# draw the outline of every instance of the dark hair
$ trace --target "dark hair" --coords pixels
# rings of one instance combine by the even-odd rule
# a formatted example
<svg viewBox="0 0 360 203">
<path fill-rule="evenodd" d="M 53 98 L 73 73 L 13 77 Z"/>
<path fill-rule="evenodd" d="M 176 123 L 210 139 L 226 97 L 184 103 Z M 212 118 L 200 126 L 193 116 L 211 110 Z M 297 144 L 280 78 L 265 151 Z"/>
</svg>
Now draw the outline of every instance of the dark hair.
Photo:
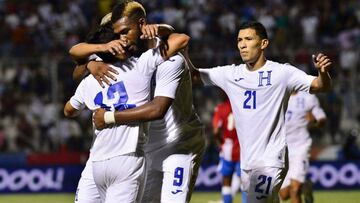
<svg viewBox="0 0 360 203">
<path fill-rule="evenodd" d="M 250 28 L 255 30 L 257 35 L 262 39 L 268 39 L 268 37 L 267 32 L 265 28 L 260 22 L 254 21 L 246 21 L 248 22 L 243 22 L 240 26 L 239 30 L 241 30 L 245 29 Z"/>
<path fill-rule="evenodd" d="M 107 24 L 102 25 L 95 30 L 89 33 L 87 37 L 86 42 L 92 44 L 102 44 L 107 43 L 113 40 L 115 40 L 117 39 L 117 35 L 113 32 L 113 30 L 111 22 L 105 23 Z M 105 62 L 113 62 L 117 61 L 117 58 L 115 57 L 110 53 L 95 53 Z"/>
<path fill-rule="evenodd" d="M 144 18 L 146 17 L 146 13 L 144 7 L 139 3 L 135 1 L 131 0 L 120 0 L 115 6 L 112 11 L 111 22 L 114 23 L 123 17 L 128 16 L 131 21 L 141 19 L 139 18 Z"/>
</svg>

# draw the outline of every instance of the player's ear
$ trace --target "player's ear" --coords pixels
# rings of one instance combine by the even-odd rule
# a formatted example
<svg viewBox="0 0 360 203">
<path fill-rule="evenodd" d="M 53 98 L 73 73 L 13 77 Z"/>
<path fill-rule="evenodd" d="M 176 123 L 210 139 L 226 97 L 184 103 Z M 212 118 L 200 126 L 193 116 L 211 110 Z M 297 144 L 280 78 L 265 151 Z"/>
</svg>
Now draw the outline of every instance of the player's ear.
<svg viewBox="0 0 360 203">
<path fill-rule="evenodd" d="M 140 28 L 145 25 L 146 25 L 146 19 L 144 18 L 140 18 L 138 21 L 138 22 L 140 26 Z"/>
<path fill-rule="evenodd" d="M 263 49 L 267 48 L 268 44 L 269 44 L 269 40 L 267 39 L 262 39 L 261 44 L 261 49 Z"/>
</svg>

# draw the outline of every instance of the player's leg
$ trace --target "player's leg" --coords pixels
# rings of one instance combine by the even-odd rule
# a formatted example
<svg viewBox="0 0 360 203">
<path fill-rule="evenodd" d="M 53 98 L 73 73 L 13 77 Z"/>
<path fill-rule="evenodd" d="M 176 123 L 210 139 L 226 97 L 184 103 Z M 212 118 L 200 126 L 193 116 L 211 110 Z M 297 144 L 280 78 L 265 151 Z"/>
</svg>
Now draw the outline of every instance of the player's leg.
<svg viewBox="0 0 360 203">
<path fill-rule="evenodd" d="M 190 202 L 193 190 L 194 190 L 196 181 L 197 179 L 202 160 L 205 152 L 205 133 L 203 128 L 195 130 L 191 133 L 193 139 L 187 140 L 187 143 L 192 143 L 186 147 L 184 148 L 189 152 L 191 152 L 191 172 L 189 188 L 188 193 L 186 198 L 186 202 Z"/>
<path fill-rule="evenodd" d="M 242 197 L 242 202 L 245 203 L 246 201 L 246 193 L 244 192 L 241 180 L 241 168 L 240 161 L 236 162 L 236 169 L 235 167 L 236 174 L 235 172 L 232 178 L 232 192 L 233 198 L 239 190 L 239 188 L 241 189 Z"/>
<path fill-rule="evenodd" d="M 226 203 L 232 203 L 233 199 L 232 188 L 232 176 L 235 170 L 236 163 L 234 162 L 228 161 L 221 157 L 220 159 L 219 170 L 222 175 L 223 179 L 221 192 L 222 194 L 223 202 Z"/>
<path fill-rule="evenodd" d="M 247 176 L 248 181 L 245 186 L 247 194 L 246 198 L 247 203 L 278 203 L 279 199 L 278 194 L 282 183 L 285 177 L 288 168 L 265 167 L 261 167 L 263 168 L 258 168 L 248 171 Z M 242 177 L 244 174 L 242 169 L 242 171 Z"/>
<path fill-rule="evenodd" d="M 291 175 L 289 174 L 293 173 L 294 169 L 295 166 L 293 160 L 292 162 L 292 157 L 290 157 L 289 164 L 289 169 L 283 183 L 279 192 L 280 199 L 284 201 L 290 199 L 290 187 L 291 181 L 290 177 Z"/>
<path fill-rule="evenodd" d="M 284 201 L 289 199 L 290 197 L 290 178 L 287 177 L 289 176 L 286 176 L 284 181 L 279 192 L 279 195 L 281 199 L 282 200 Z M 290 172 L 290 169 L 289 170 Z"/>
<path fill-rule="evenodd" d="M 301 191 L 302 183 L 296 180 L 291 179 L 293 180 L 291 180 L 290 189 L 290 193 L 291 203 L 301 203 Z"/>
<path fill-rule="evenodd" d="M 312 180 L 306 179 L 302 187 L 302 194 L 304 195 L 304 199 L 305 203 L 312 203 L 314 202 L 313 191 L 313 183 L 310 181 Z"/>
<path fill-rule="evenodd" d="M 290 195 L 291 201 L 292 203 L 296 203 L 301 202 L 301 192 L 302 186 L 305 181 L 306 177 L 306 173 L 309 167 L 309 163 L 306 151 L 298 156 L 293 156 L 291 160 L 291 167 L 290 165 L 291 170 L 289 170 L 288 177 L 289 177 L 291 181 L 290 186 Z"/>
<path fill-rule="evenodd" d="M 141 200 L 142 203 L 158 203 L 160 202 L 161 194 L 162 182 L 163 176 L 163 172 L 151 167 L 152 166 L 148 165 L 148 160 L 146 160 L 146 176 L 145 181 L 144 192 L 143 196 Z"/>
<path fill-rule="evenodd" d="M 145 161 L 144 157 L 130 156 L 118 156 L 108 160 L 100 162 L 93 162 L 93 169 L 94 179 L 99 191 L 103 203 L 107 203 L 126 202 L 130 203 L 137 202 L 142 195 L 141 187 L 144 183 Z"/>
<path fill-rule="evenodd" d="M 174 203 L 172 202 L 183 203 L 188 202 L 187 199 L 189 195 L 193 191 L 191 185 L 195 183 L 193 180 L 195 174 L 196 177 L 197 172 L 194 160 L 196 157 L 196 155 L 190 154 L 174 154 L 167 157 L 163 162 L 163 179 L 161 193 L 161 202 L 164 203 Z"/>
<path fill-rule="evenodd" d="M 100 203 L 100 196 L 97 188 L 93 178 L 92 169 L 92 164 L 91 160 L 88 160 L 84 169 L 81 175 L 76 192 L 75 199 L 75 203 Z"/>
</svg>

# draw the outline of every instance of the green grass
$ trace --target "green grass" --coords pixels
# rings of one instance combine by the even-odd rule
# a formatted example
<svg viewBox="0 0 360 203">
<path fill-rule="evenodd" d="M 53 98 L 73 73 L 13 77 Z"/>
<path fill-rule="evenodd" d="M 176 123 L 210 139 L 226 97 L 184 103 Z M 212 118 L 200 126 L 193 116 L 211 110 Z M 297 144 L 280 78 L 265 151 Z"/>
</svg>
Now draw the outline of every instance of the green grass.
<svg viewBox="0 0 360 203">
<path fill-rule="evenodd" d="M 5 195 L 1 194 L 0 197 L 0 202 L 3 203 L 72 203 L 74 198 L 74 194 L 19 194 Z M 360 203 L 360 191 L 326 191 L 322 192 L 315 191 L 315 203 Z M 191 203 L 207 203 L 210 201 L 216 201 L 221 199 L 220 193 L 209 193 L 195 192 L 192 197 Z M 240 196 L 239 194 L 235 199 L 234 203 L 241 203 Z"/>
</svg>

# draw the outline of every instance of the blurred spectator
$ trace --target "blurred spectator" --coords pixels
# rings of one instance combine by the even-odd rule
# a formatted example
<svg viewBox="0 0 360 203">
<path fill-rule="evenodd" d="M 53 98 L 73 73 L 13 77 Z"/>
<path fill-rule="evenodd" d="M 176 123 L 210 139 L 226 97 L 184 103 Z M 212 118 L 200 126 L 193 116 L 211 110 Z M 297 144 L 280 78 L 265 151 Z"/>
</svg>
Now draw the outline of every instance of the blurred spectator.
<svg viewBox="0 0 360 203">
<path fill-rule="evenodd" d="M 350 161 L 360 160 L 360 148 L 358 144 L 359 142 L 359 137 L 360 133 L 358 129 L 355 129 L 351 131 L 347 137 L 344 145 L 342 151 L 343 149 L 343 155 L 345 160 L 352 160 Z"/>
<path fill-rule="evenodd" d="M 111 8 L 117 0 L 75 0 L 53 1 L 44 0 L 24 1 L 15 0 L 13 1 L 0 1 L 0 151 L 52 152 L 58 150 L 64 143 L 71 150 L 88 150 L 92 140 L 90 112 L 86 112 L 76 120 L 64 120 L 58 113 L 59 105 L 72 94 L 76 85 L 70 77 L 74 64 L 67 54 L 69 47 L 84 40 L 89 31 Z M 264 24 L 272 41 L 268 52 L 269 59 L 281 61 L 283 57 L 294 59 L 290 62 L 308 72 L 315 71 L 309 64 L 311 55 L 321 49 L 331 56 L 337 68 L 333 71 L 334 91 L 323 95 L 324 108 L 329 118 L 327 133 L 331 138 L 330 143 L 336 144 L 341 142 L 340 133 L 348 131 L 341 125 L 345 119 L 350 125 L 354 123 L 354 117 L 360 110 L 357 106 L 359 102 L 360 90 L 356 88 L 359 83 L 360 26 L 360 3 L 356 0 L 323 1 L 277 0 L 252 1 L 248 0 L 241 1 L 231 0 L 225 1 L 209 0 L 140 0 L 147 10 L 149 22 L 168 23 L 174 26 L 178 31 L 187 33 L 192 37 L 189 49 L 195 64 L 203 67 L 234 63 L 241 63 L 238 51 L 232 44 L 236 41 L 238 32 L 237 27 L 241 21 L 256 19 Z M 205 124 L 210 125 L 210 113 L 217 102 L 209 99 L 217 96 L 215 89 L 199 89 L 194 86 L 194 96 L 206 99 L 196 107 Z M 214 97 L 204 96 L 210 94 Z"/>
</svg>

